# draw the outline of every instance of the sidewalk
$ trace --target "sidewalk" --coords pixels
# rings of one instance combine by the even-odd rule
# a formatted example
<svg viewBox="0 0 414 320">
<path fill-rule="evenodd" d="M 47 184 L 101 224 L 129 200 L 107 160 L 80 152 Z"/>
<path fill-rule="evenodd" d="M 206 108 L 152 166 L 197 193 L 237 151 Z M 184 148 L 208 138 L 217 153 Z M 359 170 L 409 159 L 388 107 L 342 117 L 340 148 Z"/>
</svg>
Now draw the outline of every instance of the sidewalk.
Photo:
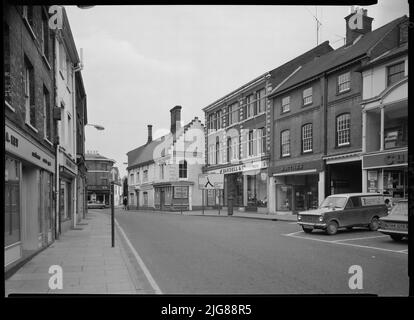
<svg viewBox="0 0 414 320">
<path fill-rule="evenodd" d="M 232 216 L 228 216 L 227 209 L 226 207 L 220 209 L 220 215 L 218 209 L 209 209 L 204 210 L 204 215 L 202 210 L 184 211 L 183 210 L 182 215 L 197 216 L 211 216 L 226 217 L 233 218 L 231 217 L 243 218 L 258 219 L 276 221 L 286 221 L 297 222 L 297 215 L 290 212 L 284 213 L 286 212 L 268 213 L 245 212 L 234 210 Z M 169 211 L 149 210 L 139 209 L 141 210 L 131 209 L 129 211 L 147 211 L 168 214 L 181 214 L 181 211 Z"/>
<path fill-rule="evenodd" d="M 115 247 L 111 248 L 111 235 L 110 216 L 104 213 L 89 212 L 87 218 L 77 225 L 77 228 L 66 232 L 48 248 L 40 253 L 27 263 L 11 277 L 5 281 L 5 292 L 6 296 L 12 293 L 34 293 L 109 294 L 150 294 L 154 293 L 142 272 L 136 272 L 137 268 L 129 258 L 119 234 L 116 229 Z M 63 279 L 63 288 L 53 290 L 49 288 L 49 280 L 52 274 L 47 273 L 51 265 L 58 265 L 62 267 Z"/>
</svg>

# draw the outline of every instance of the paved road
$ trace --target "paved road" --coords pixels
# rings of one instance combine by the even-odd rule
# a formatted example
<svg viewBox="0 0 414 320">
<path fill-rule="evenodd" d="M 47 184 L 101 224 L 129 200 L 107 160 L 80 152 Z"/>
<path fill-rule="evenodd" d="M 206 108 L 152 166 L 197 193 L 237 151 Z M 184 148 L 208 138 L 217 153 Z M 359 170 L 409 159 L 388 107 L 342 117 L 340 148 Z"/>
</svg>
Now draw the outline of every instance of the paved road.
<svg viewBox="0 0 414 320">
<path fill-rule="evenodd" d="M 328 236 L 322 233 L 306 234 L 295 223 L 224 217 L 181 216 L 176 214 L 117 210 L 116 218 L 120 225 L 163 293 L 173 294 L 186 293 L 254 294 L 347 293 L 356 293 L 349 288 L 349 267 L 353 265 L 361 265 L 363 273 L 363 289 L 357 293 L 373 293 L 381 295 L 408 295 L 407 258 L 407 243 L 396 243 L 380 233 L 361 229 L 348 232 L 341 232 L 334 236 Z"/>
</svg>

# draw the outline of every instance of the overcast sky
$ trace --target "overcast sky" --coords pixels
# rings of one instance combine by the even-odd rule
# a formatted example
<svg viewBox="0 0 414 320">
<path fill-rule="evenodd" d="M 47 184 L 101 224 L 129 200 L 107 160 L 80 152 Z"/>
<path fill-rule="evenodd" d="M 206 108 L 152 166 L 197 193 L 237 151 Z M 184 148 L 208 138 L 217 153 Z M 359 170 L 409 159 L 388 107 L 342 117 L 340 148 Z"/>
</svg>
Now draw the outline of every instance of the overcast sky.
<svg viewBox="0 0 414 320">
<path fill-rule="evenodd" d="M 154 138 L 168 132 L 170 127 L 170 109 L 176 105 L 182 105 L 182 118 L 185 124 L 197 116 L 204 121 L 202 108 L 256 77 L 298 56 L 316 45 L 316 24 L 313 16 L 316 12 L 321 23 L 319 43 L 328 39 L 332 47 L 336 48 L 343 45 L 341 38 L 345 36 L 345 17 L 349 12 L 349 7 L 341 6 L 119 6 L 98 6 L 83 10 L 76 7 L 65 6 L 78 52 L 83 48 L 84 68 L 82 73 L 87 94 L 88 123 L 105 126 L 105 131 L 99 131 L 90 126 L 86 127 L 86 150 L 97 150 L 100 154 L 116 160 L 122 176 L 126 174 L 127 152 L 145 143 L 147 139 L 147 124 L 153 124 Z M 409 12 L 407 0 L 381 0 L 378 5 L 367 6 L 369 16 L 374 18 L 373 30 Z"/>
</svg>

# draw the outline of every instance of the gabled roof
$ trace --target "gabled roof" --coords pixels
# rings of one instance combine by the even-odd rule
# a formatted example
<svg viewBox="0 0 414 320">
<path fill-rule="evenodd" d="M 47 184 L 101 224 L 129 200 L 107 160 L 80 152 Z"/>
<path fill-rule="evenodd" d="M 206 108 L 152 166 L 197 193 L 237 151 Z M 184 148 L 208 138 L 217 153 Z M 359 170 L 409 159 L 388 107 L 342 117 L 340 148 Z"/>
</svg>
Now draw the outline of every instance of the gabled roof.
<svg viewBox="0 0 414 320">
<path fill-rule="evenodd" d="M 161 137 L 128 152 L 127 151 L 128 161 L 128 165 L 127 170 L 132 167 L 142 166 L 149 164 L 154 163 L 154 152 L 159 145 L 165 141 L 169 141 L 169 138 L 172 142 L 172 134 L 171 132 Z M 203 125 L 199 119 L 196 116 L 192 121 L 187 124 L 182 128 L 178 130 L 178 134 L 176 140 L 184 133 L 189 129 L 194 122 L 199 121 L 203 127 Z"/>
<path fill-rule="evenodd" d="M 408 54 L 408 43 L 404 43 L 404 44 L 387 51 L 381 55 L 369 61 L 365 64 L 359 68 L 359 71 L 365 70 L 372 67 L 383 63 L 391 59 L 399 57 Z"/>
<path fill-rule="evenodd" d="M 323 55 L 328 52 L 333 51 L 333 48 L 329 45 L 329 41 L 325 41 L 302 54 L 267 72 L 257 77 L 233 91 L 224 96 L 212 103 L 202 109 L 204 111 L 208 111 L 214 109 L 218 105 L 225 101 L 242 92 L 251 88 L 252 85 L 255 85 L 266 79 L 266 77 L 270 77 L 273 85 L 277 85 L 285 79 L 293 70 L 298 68 L 298 66 L 310 60 L 314 56 Z"/>
<path fill-rule="evenodd" d="M 313 79 L 323 73 L 345 64 L 369 55 L 371 49 L 375 47 L 378 42 L 399 24 L 407 18 L 405 15 L 392 21 L 387 24 L 364 35 L 355 43 L 351 45 L 341 47 L 333 51 L 327 53 L 303 65 L 302 68 L 293 75 L 282 85 L 278 88 L 276 88 L 271 92 L 270 96 L 273 96 L 303 82 Z"/>
</svg>

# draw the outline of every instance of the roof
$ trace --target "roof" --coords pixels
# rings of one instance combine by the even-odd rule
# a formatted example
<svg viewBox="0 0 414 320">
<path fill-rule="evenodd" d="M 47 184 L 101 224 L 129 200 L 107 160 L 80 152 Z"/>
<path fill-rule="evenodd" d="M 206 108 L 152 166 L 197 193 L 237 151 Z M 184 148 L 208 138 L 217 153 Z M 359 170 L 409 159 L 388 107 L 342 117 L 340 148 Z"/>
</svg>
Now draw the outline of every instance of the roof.
<svg viewBox="0 0 414 320">
<path fill-rule="evenodd" d="M 245 84 L 234 90 L 212 103 L 202 109 L 204 112 L 220 103 L 245 90 L 265 79 L 269 76 L 272 78 L 273 85 L 277 85 L 283 80 L 295 69 L 301 64 L 305 61 L 309 61 L 310 57 L 317 55 L 322 55 L 330 51 L 333 51 L 333 48 L 329 45 L 329 41 L 326 41 L 315 47 L 279 66 L 269 71 L 264 73 Z"/>
<path fill-rule="evenodd" d="M 391 59 L 408 54 L 408 42 L 399 46 L 387 51 L 381 55 L 369 61 L 365 64 L 359 68 L 359 71 L 365 70 L 374 66 L 385 62 Z"/>
<path fill-rule="evenodd" d="M 110 159 L 99 154 L 100 153 L 95 153 L 87 152 L 85 155 L 85 161 L 97 160 L 106 161 L 114 162 L 115 163 L 116 161 L 112 159 Z"/>
<path fill-rule="evenodd" d="M 170 131 L 169 133 L 159 138 L 154 140 L 128 152 L 127 151 L 128 161 L 128 165 L 127 170 L 130 168 L 144 165 L 154 163 L 154 151 L 156 150 L 157 146 L 171 138 L 172 134 Z M 190 126 L 196 121 L 202 122 L 196 117 L 182 128 L 184 129 L 180 131 L 180 135 L 189 129 Z M 176 137 L 177 138 L 180 136 Z"/>
<path fill-rule="evenodd" d="M 272 96 L 287 90 L 294 86 L 306 81 L 314 78 L 325 72 L 329 71 L 335 68 L 363 57 L 369 55 L 370 50 L 387 34 L 403 21 L 408 18 L 405 15 L 392 21 L 387 24 L 364 35 L 355 43 L 351 45 L 341 47 L 333 51 L 327 53 L 303 65 L 302 68 L 293 75 L 282 85 L 278 88 L 275 88 L 270 95 Z"/>
</svg>

